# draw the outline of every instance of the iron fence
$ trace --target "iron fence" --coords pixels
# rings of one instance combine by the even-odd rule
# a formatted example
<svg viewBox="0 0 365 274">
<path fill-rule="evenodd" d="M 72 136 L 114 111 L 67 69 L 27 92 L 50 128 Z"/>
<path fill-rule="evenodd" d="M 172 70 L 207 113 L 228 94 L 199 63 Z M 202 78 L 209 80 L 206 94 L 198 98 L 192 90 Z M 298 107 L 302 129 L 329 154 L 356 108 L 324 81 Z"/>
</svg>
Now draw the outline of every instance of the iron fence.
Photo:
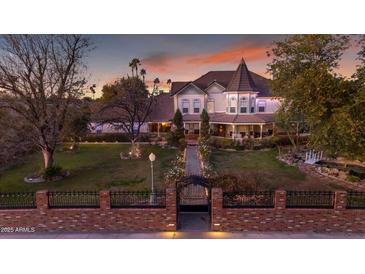
<svg viewBox="0 0 365 274">
<path fill-rule="evenodd" d="M 11 192 L 7 193 L 0 193 L 0 209 L 13 209 L 32 208 L 36 208 L 35 193 L 33 192 Z"/>
<path fill-rule="evenodd" d="M 52 208 L 98 208 L 100 205 L 99 196 L 99 192 L 93 191 L 68 191 L 66 192 L 49 192 L 49 207 Z"/>
<path fill-rule="evenodd" d="M 286 196 L 286 207 L 289 208 L 333 208 L 334 204 L 334 192 L 314 191 L 287 191 Z"/>
<path fill-rule="evenodd" d="M 274 192 L 268 191 L 258 191 L 256 192 L 223 192 L 223 207 L 228 208 L 274 208 Z"/>
<path fill-rule="evenodd" d="M 166 196 L 165 192 L 141 192 L 119 191 L 111 191 L 111 208 L 142 208 L 149 207 L 158 208 L 162 208 L 166 206 Z"/>
<path fill-rule="evenodd" d="M 365 192 L 348 192 L 347 195 L 347 208 L 354 209 L 365 209 Z"/>
</svg>

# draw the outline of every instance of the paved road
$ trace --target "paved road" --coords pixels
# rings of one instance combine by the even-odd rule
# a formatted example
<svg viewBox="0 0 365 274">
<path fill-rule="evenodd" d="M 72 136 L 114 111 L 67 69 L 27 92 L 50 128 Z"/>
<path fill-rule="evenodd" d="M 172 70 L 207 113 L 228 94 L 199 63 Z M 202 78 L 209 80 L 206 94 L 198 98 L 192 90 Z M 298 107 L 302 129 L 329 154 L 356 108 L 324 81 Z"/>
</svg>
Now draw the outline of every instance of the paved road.
<svg viewBox="0 0 365 274">
<path fill-rule="evenodd" d="M 15 234 L 4 233 L 0 234 L 0 240 L 3 239 L 365 239 L 365 234 L 355 234 L 333 233 L 278 233 L 237 233 L 215 232 L 196 232 L 192 231 L 190 232 L 183 232 L 139 233 L 13 233 Z"/>
<path fill-rule="evenodd" d="M 193 175 L 201 175 L 200 164 L 198 157 L 198 146 L 187 146 L 186 151 L 186 157 L 185 170 L 185 174 L 186 176 Z"/>
</svg>

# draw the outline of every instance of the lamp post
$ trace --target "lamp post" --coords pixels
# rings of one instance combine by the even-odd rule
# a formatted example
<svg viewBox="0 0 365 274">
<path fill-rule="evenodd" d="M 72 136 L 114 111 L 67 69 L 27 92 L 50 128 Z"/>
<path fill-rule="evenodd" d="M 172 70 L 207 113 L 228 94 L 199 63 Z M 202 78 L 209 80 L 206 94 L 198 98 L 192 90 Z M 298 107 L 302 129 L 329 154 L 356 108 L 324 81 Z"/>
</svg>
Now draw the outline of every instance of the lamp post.
<svg viewBox="0 0 365 274">
<path fill-rule="evenodd" d="M 154 190 L 154 180 L 153 167 L 153 163 L 156 159 L 156 158 L 155 154 L 151 153 L 150 152 L 149 159 L 151 163 L 151 190 L 150 203 L 153 204 L 154 204 L 155 201 L 154 197 L 155 199 Z"/>
</svg>

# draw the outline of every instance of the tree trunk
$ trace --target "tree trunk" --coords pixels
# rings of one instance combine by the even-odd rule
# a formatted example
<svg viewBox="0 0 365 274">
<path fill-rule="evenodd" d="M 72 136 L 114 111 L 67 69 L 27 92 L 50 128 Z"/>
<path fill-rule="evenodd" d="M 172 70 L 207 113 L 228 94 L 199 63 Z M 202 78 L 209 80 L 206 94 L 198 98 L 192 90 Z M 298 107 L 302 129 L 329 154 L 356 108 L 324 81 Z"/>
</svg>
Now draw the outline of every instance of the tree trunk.
<svg viewBox="0 0 365 274">
<path fill-rule="evenodd" d="M 42 151 L 44 162 L 44 168 L 47 169 L 53 166 L 53 151 L 48 149 L 43 149 Z"/>
</svg>

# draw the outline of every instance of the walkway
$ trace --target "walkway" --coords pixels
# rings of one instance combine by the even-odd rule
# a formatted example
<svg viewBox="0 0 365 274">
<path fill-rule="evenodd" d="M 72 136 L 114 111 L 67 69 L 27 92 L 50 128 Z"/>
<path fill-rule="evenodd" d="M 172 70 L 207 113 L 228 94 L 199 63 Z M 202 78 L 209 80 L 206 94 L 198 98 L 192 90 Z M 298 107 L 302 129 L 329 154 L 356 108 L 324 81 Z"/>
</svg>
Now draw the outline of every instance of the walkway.
<svg viewBox="0 0 365 274">
<path fill-rule="evenodd" d="M 278 232 L 262 233 L 248 232 L 240 233 L 218 232 L 158 232 L 154 233 L 0 233 L 0 239 L 365 239 L 365 234 L 327 233 L 282 233 Z"/>
<path fill-rule="evenodd" d="M 186 149 L 186 156 L 185 171 L 185 175 L 188 176 L 192 175 L 196 175 L 200 176 L 201 174 L 200 166 L 200 162 L 198 158 L 198 146 L 192 146 L 188 145 Z"/>
</svg>

